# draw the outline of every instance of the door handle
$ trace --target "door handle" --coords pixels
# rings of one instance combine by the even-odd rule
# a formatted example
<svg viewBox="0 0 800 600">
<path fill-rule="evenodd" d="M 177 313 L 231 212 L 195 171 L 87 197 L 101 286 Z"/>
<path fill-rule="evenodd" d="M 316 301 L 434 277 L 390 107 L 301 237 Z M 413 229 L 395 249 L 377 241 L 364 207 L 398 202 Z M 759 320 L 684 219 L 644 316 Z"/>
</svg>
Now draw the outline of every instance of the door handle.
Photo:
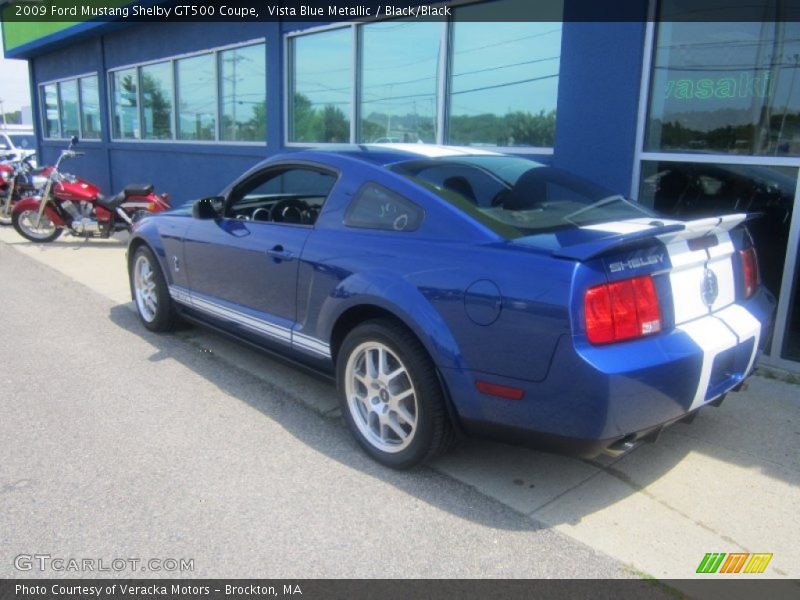
<svg viewBox="0 0 800 600">
<path fill-rule="evenodd" d="M 290 251 L 284 249 L 282 245 L 276 245 L 271 249 L 266 252 L 272 258 L 275 263 L 279 263 L 282 261 L 290 261 L 294 259 L 294 254 Z"/>
</svg>

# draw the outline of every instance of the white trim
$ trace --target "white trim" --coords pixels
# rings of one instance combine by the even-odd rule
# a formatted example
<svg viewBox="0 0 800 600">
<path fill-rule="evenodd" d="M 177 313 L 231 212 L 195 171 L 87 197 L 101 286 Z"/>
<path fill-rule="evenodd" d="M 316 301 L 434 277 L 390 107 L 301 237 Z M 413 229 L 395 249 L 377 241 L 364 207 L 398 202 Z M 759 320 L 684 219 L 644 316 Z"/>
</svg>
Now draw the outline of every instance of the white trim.
<svg viewBox="0 0 800 600">
<path fill-rule="evenodd" d="M 283 81 L 283 88 L 282 92 L 283 104 L 282 108 L 283 118 L 282 122 L 283 126 L 283 133 L 282 138 L 284 147 L 288 147 L 290 134 L 290 109 L 289 98 L 293 96 L 293 91 L 290 87 L 291 81 L 289 75 L 290 68 L 294 67 L 293 52 L 290 56 L 290 43 L 288 35 L 284 35 L 282 39 L 283 55 L 282 59 L 283 67 L 282 79 Z"/>
<path fill-rule="evenodd" d="M 792 218 L 790 223 L 789 238 L 787 242 L 786 255 L 782 276 L 781 292 L 775 317 L 775 328 L 770 351 L 770 359 L 774 358 L 778 361 L 789 361 L 781 356 L 790 314 L 792 291 L 793 284 L 800 287 L 797 270 L 797 253 L 800 242 L 800 212 L 798 208 L 800 204 L 800 173 L 798 173 L 798 181 L 795 191 Z M 793 369 L 797 370 L 797 361 L 790 361 L 795 365 Z M 795 297 L 795 302 L 799 301 Z"/>
<path fill-rule="evenodd" d="M 440 53 L 438 67 L 437 95 L 436 104 L 437 109 L 436 120 L 435 142 L 438 144 L 444 144 L 445 137 L 444 133 L 447 125 L 449 80 L 450 76 L 450 45 L 452 37 L 452 27 L 450 19 L 444 19 L 442 31 L 440 35 Z"/>
<path fill-rule="evenodd" d="M 640 152 L 640 161 L 679 162 L 687 162 L 709 164 L 750 165 L 800 167 L 800 157 L 781 157 L 750 155 L 708 154 L 698 154 L 679 152 L 674 153 L 666 152 Z"/>
<path fill-rule="evenodd" d="M 266 43 L 266 37 L 263 37 L 254 39 L 205 49 L 186 53 L 166 56 L 151 60 L 115 66 L 107 69 L 107 73 L 150 65 L 168 61 L 192 57 L 204 54 L 213 53 L 262 43 Z"/>
<path fill-rule="evenodd" d="M 655 0 L 649 0 L 648 7 L 648 20 L 646 24 L 641 75 L 635 146 L 635 155 L 631 181 L 630 198 L 638 202 L 641 171 L 641 156 L 644 144 L 644 132 L 647 120 L 652 61 L 653 57 L 653 47 L 655 35 Z"/>
<path fill-rule="evenodd" d="M 214 88 L 215 94 L 215 127 L 214 129 L 216 141 L 221 141 L 222 128 L 221 123 L 221 112 L 222 82 L 220 76 L 221 70 L 220 51 L 214 51 L 213 62 L 214 78 L 215 84 Z M 177 112 L 177 98 L 173 100 L 176 110 L 172 112 Z M 264 81 L 266 81 L 267 74 L 265 68 L 264 77 Z M 266 125 L 266 110 L 265 112 L 265 127 Z M 174 135 L 177 139 L 177 130 Z M 266 100 L 266 90 L 264 99 Z"/>
<path fill-rule="evenodd" d="M 356 21 L 344 21 L 346 22 L 333 23 L 300 30 L 294 30 L 283 34 L 285 39 L 320 33 L 352 26 L 356 24 Z"/>
<path fill-rule="evenodd" d="M 362 52 L 363 47 L 361 29 L 352 24 L 351 37 L 351 74 L 350 115 L 349 139 L 351 143 L 355 143 L 358 138 L 358 133 L 360 129 L 360 114 L 359 99 L 361 95 L 361 81 L 359 65 L 363 61 Z"/>
<path fill-rule="evenodd" d="M 201 297 L 192 291 L 177 285 L 170 285 L 168 289 L 172 299 L 210 315 L 231 321 L 250 330 L 277 340 L 289 343 L 291 347 L 321 356 L 325 358 L 331 358 L 330 345 L 319 339 L 296 331 L 290 328 L 253 316 Z"/>
<path fill-rule="evenodd" d="M 221 146 L 265 147 L 268 143 L 264 142 L 240 141 L 206 140 L 192 140 L 170 139 L 135 139 L 111 138 L 109 144 L 117 144 L 121 143 L 126 144 L 171 144 Z M 97 142 L 101 140 L 86 140 Z"/>
</svg>

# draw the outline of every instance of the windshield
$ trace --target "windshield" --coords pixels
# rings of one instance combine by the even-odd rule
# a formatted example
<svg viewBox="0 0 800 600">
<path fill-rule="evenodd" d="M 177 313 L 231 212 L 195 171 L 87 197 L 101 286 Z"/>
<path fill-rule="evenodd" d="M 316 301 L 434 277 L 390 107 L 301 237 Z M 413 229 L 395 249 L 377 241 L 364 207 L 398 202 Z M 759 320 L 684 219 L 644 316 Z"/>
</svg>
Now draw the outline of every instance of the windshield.
<svg viewBox="0 0 800 600">
<path fill-rule="evenodd" d="M 25 134 L 8 134 L 8 138 L 10 139 L 12 144 L 15 148 L 24 149 L 35 149 L 35 138 L 33 135 Z"/>
<path fill-rule="evenodd" d="M 511 239 L 544 232 L 611 221 L 654 216 L 652 212 L 605 189 L 561 170 L 525 159 L 506 156 L 463 156 L 415 160 L 393 165 L 389 168 L 434 192 L 444 200 L 504 237 Z"/>
</svg>

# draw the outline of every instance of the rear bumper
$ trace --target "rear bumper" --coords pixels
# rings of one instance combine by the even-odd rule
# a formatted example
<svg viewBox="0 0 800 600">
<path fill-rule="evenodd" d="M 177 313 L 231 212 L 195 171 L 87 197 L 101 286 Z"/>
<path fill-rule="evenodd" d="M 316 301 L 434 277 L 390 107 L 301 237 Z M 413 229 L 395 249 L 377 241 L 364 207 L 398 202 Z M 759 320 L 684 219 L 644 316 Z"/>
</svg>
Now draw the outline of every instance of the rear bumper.
<svg viewBox="0 0 800 600">
<path fill-rule="evenodd" d="M 539 383 L 474 372 L 443 369 L 443 374 L 465 431 L 470 434 L 585 456 L 593 456 L 624 440 L 634 441 L 657 434 L 664 426 L 686 418 L 738 386 L 752 372 L 759 349 L 770 337 L 775 302 L 771 295 L 763 289 L 749 300 L 656 336 L 607 346 L 595 347 L 568 336 L 560 338 L 547 378 Z M 512 401 L 481 394 L 474 387 L 475 379 L 487 379 L 500 384 L 524 389 L 522 400 Z"/>
</svg>

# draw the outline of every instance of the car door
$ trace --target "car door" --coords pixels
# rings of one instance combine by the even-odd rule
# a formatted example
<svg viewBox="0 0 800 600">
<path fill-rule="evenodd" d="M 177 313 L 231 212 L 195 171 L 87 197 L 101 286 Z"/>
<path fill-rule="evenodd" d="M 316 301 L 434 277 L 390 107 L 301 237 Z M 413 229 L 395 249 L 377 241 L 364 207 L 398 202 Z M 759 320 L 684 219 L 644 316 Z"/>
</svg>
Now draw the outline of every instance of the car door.
<svg viewBox="0 0 800 600">
<path fill-rule="evenodd" d="M 222 216 L 215 219 L 194 219 L 187 232 L 184 243 L 184 257 L 193 308 L 239 334 L 288 346 L 291 342 L 291 330 L 296 318 L 297 281 L 299 257 L 316 218 L 336 179 L 336 175 L 324 169 L 306 165 L 280 165 L 269 167 L 235 185 L 226 198 Z"/>
</svg>

